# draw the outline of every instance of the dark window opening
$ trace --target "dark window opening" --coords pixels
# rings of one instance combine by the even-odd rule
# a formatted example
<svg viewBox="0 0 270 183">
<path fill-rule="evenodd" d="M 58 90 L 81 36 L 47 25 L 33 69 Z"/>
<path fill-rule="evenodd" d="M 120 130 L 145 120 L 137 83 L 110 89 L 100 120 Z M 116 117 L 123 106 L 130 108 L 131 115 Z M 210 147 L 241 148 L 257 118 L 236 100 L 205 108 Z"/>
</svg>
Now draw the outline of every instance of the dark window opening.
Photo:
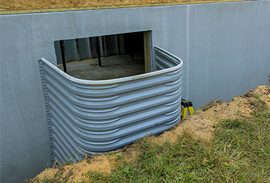
<svg viewBox="0 0 270 183">
<path fill-rule="evenodd" d="M 131 33 L 112 35 L 108 35 L 96 37 L 81 38 L 75 39 L 55 41 L 54 43 L 58 67 L 70 75 L 79 79 L 96 80 L 101 80 L 118 78 L 141 74 L 145 73 L 150 68 L 146 69 L 147 65 L 146 62 L 150 62 L 150 54 L 149 47 L 150 43 L 149 36 L 150 32 L 134 32 L 136 33 Z M 148 49 L 145 48 L 147 44 Z"/>
</svg>

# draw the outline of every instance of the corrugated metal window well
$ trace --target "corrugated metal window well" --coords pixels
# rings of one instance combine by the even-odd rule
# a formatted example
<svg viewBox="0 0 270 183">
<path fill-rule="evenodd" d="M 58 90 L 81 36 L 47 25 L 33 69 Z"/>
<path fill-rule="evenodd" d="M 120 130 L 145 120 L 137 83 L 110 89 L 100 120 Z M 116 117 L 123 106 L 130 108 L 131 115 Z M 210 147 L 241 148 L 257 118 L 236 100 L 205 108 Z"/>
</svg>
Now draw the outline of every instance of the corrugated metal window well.
<svg viewBox="0 0 270 183">
<path fill-rule="evenodd" d="M 47 116 L 50 140 L 51 157 L 52 161 L 65 162 L 69 160 L 76 161 L 83 158 L 85 153 L 89 154 L 106 152 L 115 150 L 123 147 L 148 134 L 157 134 L 169 129 L 180 121 L 182 84 L 182 63 L 181 59 L 165 50 L 155 46 L 151 46 L 150 32 L 145 32 L 141 33 L 135 33 L 129 38 L 130 34 L 124 35 L 116 35 L 74 40 L 68 40 L 55 42 L 56 53 L 59 62 L 58 66 L 56 66 L 44 58 L 39 59 L 39 63 Z M 114 70 L 113 63 L 118 67 L 122 64 L 116 60 L 123 57 L 122 61 L 127 62 L 132 65 L 127 73 L 121 74 L 102 74 L 95 79 L 95 69 L 109 67 L 106 71 Z M 86 65 L 76 71 L 70 64 L 87 63 Z M 94 49 L 83 52 L 78 50 L 82 49 L 82 44 L 89 48 L 100 48 L 99 53 Z M 59 65 L 62 61 L 61 57 L 65 57 L 66 66 Z M 139 69 L 132 74 L 135 66 Z M 80 54 L 71 54 L 72 50 Z M 86 74 L 82 74 L 82 69 L 85 69 Z M 69 44 L 73 45 L 72 49 L 67 46 Z M 136 51 L 133 46 L 138 44 Z M 88 66 L 94 68 L 89 71 Z M 99 54 L 103 56 L 98 60 Z M 72 60 L 84 60 L 74 62 Z"/>
</svg>

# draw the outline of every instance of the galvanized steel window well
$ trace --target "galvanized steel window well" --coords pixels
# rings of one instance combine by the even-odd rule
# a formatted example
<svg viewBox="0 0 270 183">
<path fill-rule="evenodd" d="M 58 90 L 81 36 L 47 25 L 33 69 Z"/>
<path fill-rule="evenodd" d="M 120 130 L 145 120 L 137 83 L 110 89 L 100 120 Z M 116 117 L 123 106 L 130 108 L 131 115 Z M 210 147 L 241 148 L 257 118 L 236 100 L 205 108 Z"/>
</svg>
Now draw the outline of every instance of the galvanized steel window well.
<svg viewBox="0 0 270 183">
<path fill-rule="evenodd" d="M 155 134 L 160 133 L 171 128 L 180 121 L 181 115 L 182 71 L 182 62 L 180 58 L 158 47 L 155 47 L 154 63 L 156 64 L 156 71 L 138 75 L 115 79 L 107 80 L 84 80 L 75 78 L 70 76 L 48 61 L 43 58 L 39 61 L 41 78 L 42 82 L 50 136 L 52 161 L 65 162 L 69 160 L 76 161 L 83 158 L 85 153 L 89 154 L 106 152 L 121 148 L 148 134 Z"/>
</svg>

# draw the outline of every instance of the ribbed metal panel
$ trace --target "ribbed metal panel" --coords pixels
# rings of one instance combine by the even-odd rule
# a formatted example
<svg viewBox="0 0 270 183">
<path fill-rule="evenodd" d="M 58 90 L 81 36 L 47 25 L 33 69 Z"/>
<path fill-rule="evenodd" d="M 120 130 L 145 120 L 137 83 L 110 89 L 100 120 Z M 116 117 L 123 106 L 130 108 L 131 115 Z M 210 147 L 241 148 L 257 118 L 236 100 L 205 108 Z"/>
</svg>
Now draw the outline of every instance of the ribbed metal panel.
<svg viewBox="0 0 270 183">
<path fill-rule="evenodd" d="M 169 129 L 174 125 L 180 121 L 182 82 L 182 61 L 177 57 L 157 47 L 155 48 L 156 58 L 156 62 L 159 69 L 166 68 L 162 70 L 134 76 L 109 80 L 101 80 L 97 81 L 76 79 L 68 75 L 43 58 L 39 61 L 41 77 L 43 86 L 49 129 L 52 161 L 64 162 L 70 159 L 73 161 L 83 158 L 85 153 L 100 153 L 117 149 L 131 143 L 147 134 L 156 134 Z"/>
<path fill-rule="evenodd" d="M 160 70 L 170 68 L 181 63 L 181 60 L 179 59 L 175 59 L 175 56 L 162 49 L 158 47 L 155 47 L 155 61 L 157 70 Z"/>
</svg>

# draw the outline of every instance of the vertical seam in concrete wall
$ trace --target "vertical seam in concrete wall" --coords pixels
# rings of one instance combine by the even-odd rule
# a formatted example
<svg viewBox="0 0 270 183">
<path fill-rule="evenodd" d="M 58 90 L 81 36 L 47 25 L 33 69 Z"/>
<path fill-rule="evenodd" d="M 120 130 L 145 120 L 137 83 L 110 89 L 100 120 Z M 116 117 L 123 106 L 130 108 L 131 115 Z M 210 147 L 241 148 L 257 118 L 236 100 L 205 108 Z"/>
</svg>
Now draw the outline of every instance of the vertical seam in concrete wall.
<svg viewBox="0 0 270 183">
<path fill-rule="evenodd" d="M 190 11 L 190 6 L 187 6 L 187 9 L 186 14 L 187 12 L 186 19 L 186 63 L 185 61 L 186 67 L 185 66 L 186 70 L 186 79 L 185 77 L 186 83 L 186 92 L 185 96 L 189 99 L 190 95 L 189 97 L 189 80 L 188 82 L 189 74 L 189 49 L 190 51 L 189 46 L 189 41 L 190 43 L 189 36 L 189 27 L 190 29 L 189 25 L 190 27 L 189 23 Z"/>
</svg>

